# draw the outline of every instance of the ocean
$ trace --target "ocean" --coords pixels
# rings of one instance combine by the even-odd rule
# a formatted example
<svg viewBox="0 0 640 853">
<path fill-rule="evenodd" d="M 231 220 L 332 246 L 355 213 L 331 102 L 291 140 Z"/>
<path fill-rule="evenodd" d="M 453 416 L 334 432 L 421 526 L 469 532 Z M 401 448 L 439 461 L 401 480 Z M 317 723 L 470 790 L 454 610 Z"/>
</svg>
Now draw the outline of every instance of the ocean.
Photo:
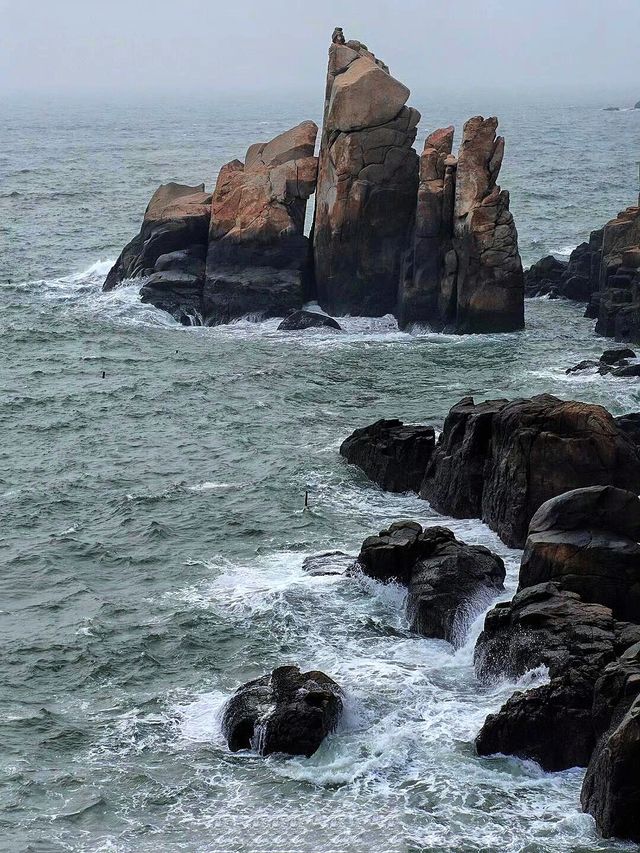
<svg viewBox="0 0 640 853">
<path fill-rule="evenodd" d="M 466 337 L 398 331 L 394 318 L 345 318 L 345 332 L 278 333 L 277 320 L 188 329 L 138 299 L 136 284 L 103 295 L 101 283 L 123 245 L 137 232 L 148 199 L 161 181 L 213 184 L 219 167 L 255 143 L 309 117 L 319 122 L 321 105 L 313 95 L 273 101 L 243 95 L 220 98 L 111 100 L 17 99 L 2 101 L 3 143 L 0 147 L 0 302 L 2 425 L 0 478 L 2 590 L 0 605 L 0 851 L 49 851 L 294 853 L 517 853 L 623 851 L 629 846 L 598 839 L 592 820 L 578 809 L 582 770 L 545 775 L 535 764 L 508 758 L 478 759 L 472 742 L 486 715 L 497 709 L 517 685 L 477 686 L 471 658 L 482 616 L 461 649 L 408 632 L 401 589 L 353 577 L 308 575 L 301 570 L 304 557 L 336 548 L 356 554 L 363 539 L 401 517 L 450 526 L 465 542 L 487 544 L 507 561 L 507 599 L 516 589 L 520 552 L 507 549 L 483 523 L 442 518 L 415 496 L 386 494 L 339 457 L 339 444 L 354 429 L 386 415 L 441 426 L 446 412 L 460 397 L 514 397 L 546 392 L 605 405 L 614 415 L 640 410 L 638 380 L 564 374 L 566 368 L 607 348 L 578 303 L 529 299 L 524 333 Z M 553 251 L 560 257 L 636 198 L 640 111 L 603 112 L 599 101 L 413 96 L 423 116 L 417 144 L 435 127 L 462 121 L 473 114 L 498 114 L 508 145 L 500 184 L 510 191 L 525 264 Z M 324 670 L 344 687 L 347 708 L 339 728 L 310 760 L 229 753 L 220 730 L 220 708 L 239 685 L 287 662 Z M 522 686 L 545 681 L 542 670 L 523 678 Z"/>
</svg>

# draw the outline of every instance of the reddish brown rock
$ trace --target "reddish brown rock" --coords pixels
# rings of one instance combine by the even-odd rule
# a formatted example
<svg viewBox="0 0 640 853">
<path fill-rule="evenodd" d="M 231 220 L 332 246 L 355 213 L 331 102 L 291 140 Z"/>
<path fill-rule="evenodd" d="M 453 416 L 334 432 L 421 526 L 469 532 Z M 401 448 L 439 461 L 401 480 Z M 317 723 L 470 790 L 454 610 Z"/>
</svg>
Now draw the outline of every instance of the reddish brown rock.
<svg viewBox="0 0 640 853">
<path fill-rule="evenodd" d="M 505 332 L 524 328 L 524 281 L 515 225 L 509 209 L 509 194 L 496 184 L 504 153 L 504 138 L 496 136 L 497 118 L 485 119 L 479 116 L 471 119 L 465 124 L 462 142 L 458 156 L 454 217 L 453 246 L 457 261 L 456 278 L 456 300 L 457 310 L 455 324 L 457 332 Z"/>
<path fill-rule="evenodd" d="M 203 296 L 204 313 L 210 322 L 224 322 L 248 314 L 280 316 L 303 305 L 306 283 L 310 275 L 308 240 L 303 233 L 307 199 L 315 189 L 317 166 L 314 149 L 318 126 L 308 120 L 267 142 L 252 145 L 246 153 L 245 164 L 236 159 L 221 168 L 213 197 L 207 261 L 207 273 Z"/>
<path fill-rule="evenodd" d="M 403 84 L 391 77 L 386 66 L 358 41 L 342 42 L 342 33 L 330 46 L 323 128 L 320 152 L 314 228 L 314 257 L 317 292 L 321 306 L 333 314 L 381 315 L 395 310 L 402 257 L 407 244 L 414 215 L 418 182 L 418 156 L 412 148 L 420 115 L 405 105 L 410 92 Z"/>
</svg>

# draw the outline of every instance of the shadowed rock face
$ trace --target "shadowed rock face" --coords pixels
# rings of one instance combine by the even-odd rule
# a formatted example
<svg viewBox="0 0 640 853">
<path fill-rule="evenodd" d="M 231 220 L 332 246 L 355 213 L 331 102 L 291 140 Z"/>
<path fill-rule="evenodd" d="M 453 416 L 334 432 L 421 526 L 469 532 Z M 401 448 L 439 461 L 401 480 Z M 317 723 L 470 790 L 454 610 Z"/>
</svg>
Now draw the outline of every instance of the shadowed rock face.
<svg viewBox="0 0 640 853">
<path fill-rule="evenodd" d="M 308 120 L 268 142 L 252 145 L 247 152 L 244 164 L 236 159 L 221 169 L 213 196 L 203 303 L 205 316 L 212 322 L 223 322 L 252 313 L 268 316 L 280 316 L 303 305 L 310 276 L 308 239 L 303 235 L 306 201 L 315 189 L 317 166 L 314 149 L 318 126 Z"/>
<path fill-rule="evenodd" d="M 347 460 L 361 468 L 370 478 L 384 489 L 393 492 L 418 491 L 435 445 L 435 433 L 433 428 L 425 426 L 404 425 L 400 420 L 379 420 L 372 425 L 354 431 L 341 445 L 340 452 Z"/>
<path fill-rule="evenodd" d="M 475 649 L 475 666 L 478 677 L 485 682 L 503 678 L 513 679 L 541 666 L 549 668 L 549 684 L 514 694 L 497 713 L 488 716 L 476 740 L 476 749 L 481 756 L 502 753 L 535 760 L 548 772 L 576 766 L 587 766 L 595 744 L 592 711 L 594 685 L 603 668 L 630 645 L 640 639 L 640 627 L 614 621 L 610 610 L 602 605 L 583 602 L 577 594 L 562 590 L 556 583 L 546 583 L 523 589 L 509 602 L 501 603 L 489 612 Z"/>
<path fill-rule="evenodd" d="M 520 588 L 552 580 L 560 583 L 562 588 L 579 594 L 583 600 L 602 604 L 610 608 L 616 618 L 640 623 L 640 500 L 636 494 L 609 486 L 597 486 L 571 491 L 552 499 L 541 506 L 531 520 L 520 571 Z"/>
<path fill-rule="evenodd" d="M 595 685 L 593 708 L 593 719 L 595 731 L 599 738 L 587 769 L 582 789 L 581 800 L 583 809 L 594 817 L 599 831 L 605 838 L 614 837 L 640 842 L 640 781 L 638 775 L 640 760 L 640 643 L 628 649 L 617 661 L 608 665 Z"/>
<path fill-rule="evenodd" d="M 414 215 L 418 182 L 418 157 L 412 147 L 420 114 L 406 105 L 409 89 L 389 75 L 388 68 L 359 42 L 339 40 L 330 46 L 323 128 L 320 152 L 314 228 L 314 255 L 316 283 L 319 301 L 325 310 L 339 314 L 381 315 L 395 310 L 402 257 L 407 244 Z"/>
<path fill-rule="evenodd" d="M 460 542 L 449 529 L 441 527 L 423 528 L 415 522 L 406 521 L 395 523 L 378 535 L 370 537 L 364 541 L 357 563 L 366 575 L 383 582 L 393 581 L 408 586 L 407 611 L 411 628 L 422 635 L 447 640 L 457 647 L 463 645 L 469 626 L 486 605 L 502 591 L 505 574 L 503 560 L 484 547 Z"/>
<path fill-rule="evenodd" d="M 151 302 L 182 320 L 188 315 L 194 317 L 200 312 L 200 295 L 204 279 L 204 264 L 209 229 L 211 194 L 204 192 L 204 185 L 192 186 L 169 183 L 158 188 L 152 197 L 146 210 L 140 232 L 124 249 L 106 278 L 103 290 L 111 290 L 126 280 L 142 277 L 151 277 L 143 294 L 144 301 Z"/>
<path fill-rule="evenodd" d="M 530 519 L 544 502 L 569 490 L 594 485 L 613 485 L 636 493 L 640 491 L 640 458 L 637 447 L 617 426 L 611 415 L 602 407 L 574 401 L 562 401 L 550 395 L 540 395 L 529 400 L 489 401 L 476 406 L 470 397 L 451 409 L 428 467 L 420 492 L 438 511 L 458 517 L 481 517 L 509 547 L 524 547 Z"/>
<path fill-rule="evenodd" d="M 524 296 L 523 273 L 514 221 L 509 211 L 509 196 L 496 184 L 504 152 L 504 138 L 496 136 L 497 119 L 477 116 L 465 123 L 462 142 L 457 159 L 452 156 L 453 129 L 447 127 L 428 136 L 421 160 L 420 181 L 413 239 L 403 274 L 399 300 L 399 324 L 426 323 L 436 329 L 457 332 L 506 332 L 524 327 Z"/>
<path fill-rule="evenodd" d="M 223 715 L 222 727 L 230 749 L 234 751 L 253 748 L 262 755 L 277 753 L 310 756 L 317 750 L 325 737 L 336 727 L 343 708 L 342 691 L 330 677 L 319 671 L 302 673 L 296 665 L 276 668 L 272 673 L 249 683 L 240 688 L 228 702 Z"/>
</svg>

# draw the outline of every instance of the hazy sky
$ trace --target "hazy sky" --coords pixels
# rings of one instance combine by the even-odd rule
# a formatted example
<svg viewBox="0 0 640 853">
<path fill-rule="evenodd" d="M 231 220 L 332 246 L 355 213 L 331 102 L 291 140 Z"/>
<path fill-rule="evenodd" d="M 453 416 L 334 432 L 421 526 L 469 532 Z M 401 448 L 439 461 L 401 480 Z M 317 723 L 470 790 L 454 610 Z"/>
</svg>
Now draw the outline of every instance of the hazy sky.
<svg viewBox="0 0 640 853">
<path fill-rule="evenodd" d="M 507 89 L 583 88 L 640 95 L 640 0 L 400 0 L 394 3 L 383 0 L 287 0 L 45 0 L 0 0 L 0 91 L 125 91 L 230 92 L 242 90 L 302 90 L 322 86 L 328 42 L 334 25 L 342 26 L 347 36 L 361 39 L 390 65 L 392 72 L 415 91 L 437 86 L 449 89 L 496 87 Z"/>
</svg>

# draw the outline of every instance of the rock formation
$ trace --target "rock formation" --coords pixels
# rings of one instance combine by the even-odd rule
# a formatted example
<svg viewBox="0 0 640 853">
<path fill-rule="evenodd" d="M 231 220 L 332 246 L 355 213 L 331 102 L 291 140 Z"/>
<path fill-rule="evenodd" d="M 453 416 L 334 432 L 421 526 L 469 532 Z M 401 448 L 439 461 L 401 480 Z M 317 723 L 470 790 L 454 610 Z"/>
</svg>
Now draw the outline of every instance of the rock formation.
<svg viewBox="0 0 640 853">
<path fill-rule="evenodd" d="M 405 105 L 410 93 L 408 88 L 391 76 L 387 67 L 358 41 L 345 41 L 342 31 L 330 46 L 313 234 L 316 284 L 319 302 L 330 313 L 378 316 L 395 311 L 401 264 L 415 210 L 418 181 L 418 158 L 413 146 L 420 114 Z"/>
<path fill-rule="evenodd" d="M 393 581 L 408 586 L 407 610 L 411 628 L 424 636 L 444 639 L 456 646 L 463 645 L 470 623 L 503 588 L 505 570 L 503 560 L 484 547 L 460 542 L 448 528 L 436 527 L 424 529 L 414 521 L 395 522 L 386 530 L 365 540 L 358 559 L 359 566 L 366 575 L 383 582 Z"/>
<path fill-rule="evenodd" d="M 341 445 L 340 452 L 349 462 L 358 466 L 375 482 L 387 491 L 393 492 L 418 491 L 424 477 L 426 469 L 435 445 L 435 433 L 432 427 L 404 425 L 400 420 L 380 420 L 370 426 L 356 430 Z"/>
<path fill-rule="evenodd" d="M 440 129 L 427 138 L 421 161 L 420 182 L 413 240 L 401 286 L 399 315 L 401 324 L 426 322 L 438 331 L 443 329 L 460 333 L 513 331 L 524 327 L 523 274 L 514 221 L 509 209 L 509 195 L 496 184 L 504 152 L 504 138 L 496 136 L 497 119 L 478 116 L 471 119 L 464 125 L 463 138 L 457 159 L 452 156 L 453 128 Z"/>
<path fill-rule="evenodd" d="M 609 486 L 596 486 L 568 492 L 546 502 L 537 511 L 531 521 L 520 570 L 520 589 L 549 581 L 557 581 L 563 589 L 579 594 L 584 601 L 595 602 L 610 608 L 616 619 L 640 622 L 640 500 L 635 494 Z"/>
<path fill-rule="evenodd" d="M 640 207 L 629 207 L 600 229 L 592 232 L 588 242 L 580 245 L 574 250 L 567 265 L 548 256 L 535 264 L 525 274 L 527 296 L 555 295 L 588 302 L 585 316 L 597 319 L 596 332 L 619 341 L 640 342 Z"/>
<path fill-rule="evenodd" d="M 611 415 L 600 406 L 572 401 L 562 401 L 550 395 L 540 395 L 529 400 L 491 401 L 476 406 L 470 397 L 452 408 L 428 467 L 420 492 L 438 511 L 458 517 L 481 517 L 509 547 L 523 547 L 529 523 L 537 509 L 547 500 L 569 490 L 592 485 L 612 485 L 640 492 L 640 458 L 636 447 L 617 427 Z"/>
<path fill-rule="evenodd" d="M 343 708 L 342 691 L 332 679 L 323 673 L 315 671 L 302 673 L 296 665 L 276 668 L 272 673 L 242 686 L 226 704 L 222 721 L 222 729 L 232 751 L 252 748 L 262 755 L 277 753 L 310 756 L 317 750 L 324 739 L 337 725 Z"/>
<path fill-rule="evenodd" d="M 292 309 L 300 308 L 311 290 L 308 240 L 303 234 L 306 203 L 315 188 L 318 164 L 313 152 L 318 127 L 308 120 L 265 143 L 254 144 L 248 149 L 244 164 L 236 160 L 221 168 L 213 196 L 207 258 L 206 280 L 203 293 L 204 316 L 223 323 L 253 312 L 263 316 L 282 316 Z"/>
<path fill-rule="evenodd" d="M 204 278 L 210 216 L 211 194 L 204 192 L 204 185 L 192 186 L 170 183 L 157 188 L 147 207 L 140 232 L 124 249 L 107 276 L 103 287 L 105 291 L 111 290 L 126 280 L 143 277 L 148 279 L 142 294 L 144 300 L 154 304 L 186 322 L 190 316 L 195 318 L 201 311 L 201 294 Z"/>
<path fill-rule="evenodd" d="M 563 401 L 550 395 L 541 395 L 531 399 L 487 401 L 477 404 L 468 396 L 450 410 L 434 448 L 431 427 L 405 426 L 399 421 L 381 421 L 353 433 L 342 445 L 341 454 L 365 471 L 370 478 L 389 491 L 417 490 L 438 512 L 459 518 L 482 518 L 509 547 L 524 547 L 529 524 L 534 514 L 545 501 L 570 490 L 595 485 L 610 485 L 640 493 L 640 454 L 637 444 L 603 407 L 574 401 Z"/>
<path fill-rule="evenodd" d="M 638 779 L 638 768 L 640 761 L 640 644 L 635 644 L 626 650 L 617 661 L 608 665 L 595 685 L 593 708 L 593 719 L 595 731 L 599 738 L 587 769 L 581 795 L 582 808 L 593 816 L 600 832 L 605 838 L 616 837 L 640 843 L 640 783 Z"/>
<path fill-rule="evenodd" d="M 305 330 L 311 328 L 328 328 L 336 330 L 341 330 L 339 323 L 333 318 L 321 313 L 304 310 L 298 310 L 290 313 L 278 326 L 278 331 L 286 331 Z"/>
</svg>

